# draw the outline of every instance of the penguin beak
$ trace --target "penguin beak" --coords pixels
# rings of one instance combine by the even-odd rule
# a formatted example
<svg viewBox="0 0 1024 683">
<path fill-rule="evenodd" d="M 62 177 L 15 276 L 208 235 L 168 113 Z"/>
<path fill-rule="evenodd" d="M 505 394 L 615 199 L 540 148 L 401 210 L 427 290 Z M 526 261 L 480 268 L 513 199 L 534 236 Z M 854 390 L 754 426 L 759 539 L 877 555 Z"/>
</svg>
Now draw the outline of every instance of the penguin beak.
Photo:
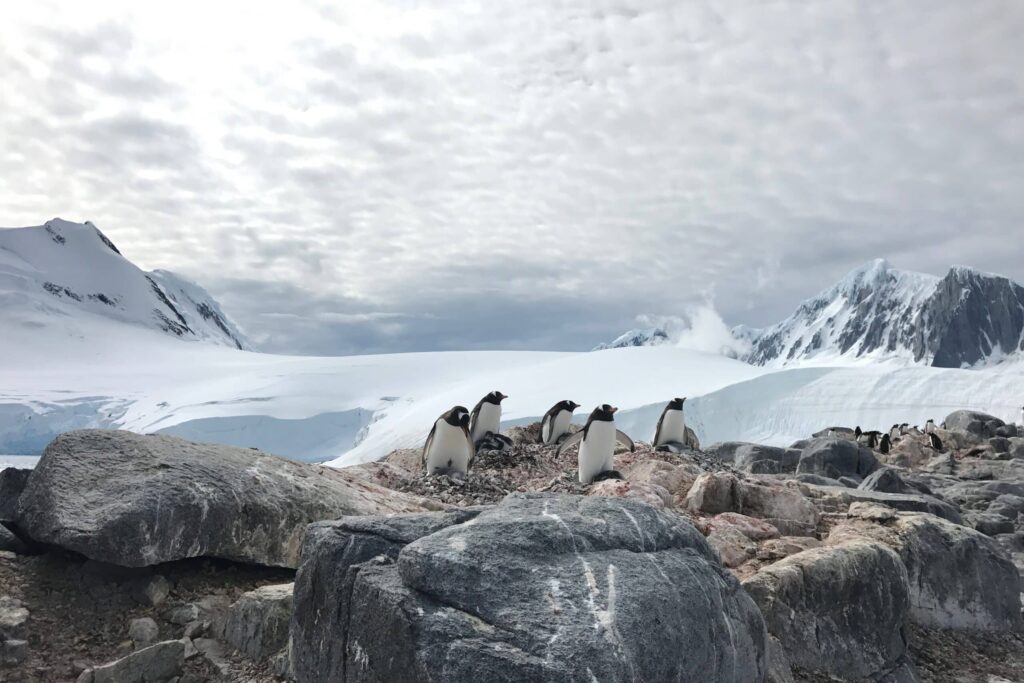
<svg viewBox="0 0 1024 683">
<path fill-rule="evenodd" d="M 616 411 L 617 413 L 618 408 L 616 407 L 610 407 L 610 411 L 613 415 Z"/>
</svg>

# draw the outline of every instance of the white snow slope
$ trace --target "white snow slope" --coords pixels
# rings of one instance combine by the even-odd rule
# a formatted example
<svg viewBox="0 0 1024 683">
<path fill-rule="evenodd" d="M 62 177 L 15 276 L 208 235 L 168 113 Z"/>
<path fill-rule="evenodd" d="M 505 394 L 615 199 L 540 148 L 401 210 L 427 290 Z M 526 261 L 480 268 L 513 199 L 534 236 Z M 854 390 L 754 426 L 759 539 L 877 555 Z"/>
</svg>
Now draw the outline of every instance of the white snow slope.
<svg viewBox="0 0 1024 683">
<path fill-rule="evenodd" d="M 95 226 L 54 219 L 41 226 L 0 230 L 0 326 L 35 326 L 42 337 L 56 329 L 71 331 L 78 329 L 78 319 L 84 316 L 97 316 L 154 330 L 182 339 L 215 343 L 241 349 L 250 347 L 243 335 L 227 317 L 213 298 L 199 286 L 167 271 L 144 272 L 129 261 Z"/>
<path fill-rule="evenodd" d="M 198 440 L 253 447 L 299 459 L 343 465 L 378 459 L 397 447 L 420 447 L 435 417 L 455 403 L 470 407 L 488 391 L 499 388 L 511 397 L 504 402 L 505 426 L 537 419 L 555 402 L 568 397 L 583 404 L 576 417 L 581 423 L 594 405 L 607 401 L 620 407 L 619 426 L 639 440 L 649 440 L 665 400 L 686 395 L 689 420 L 703 442 L 744 439 L 782 445 L 834 424 L 882 427 L 904 421 L 921 423 L 962 407 L 987 411 L 1009 421 L 1016 418 L 1024 395 L 1024 365 L 1003 365 L 996 371 L 887 366 L 769 370 L 719 356 L 667 347 L 615 349 L 599 353 L 504 352 L 449 352 L 327 358 L 278 356 L 239 351 L 216 345 L 185 343 L 159 332 L 83 314 L 72 329 L 5 324 L 0 339 L 0 453 L 38 453 L 60 431 L 85 427 L 117 427 L 143 432 L 166 431 Z"/>
</svg>

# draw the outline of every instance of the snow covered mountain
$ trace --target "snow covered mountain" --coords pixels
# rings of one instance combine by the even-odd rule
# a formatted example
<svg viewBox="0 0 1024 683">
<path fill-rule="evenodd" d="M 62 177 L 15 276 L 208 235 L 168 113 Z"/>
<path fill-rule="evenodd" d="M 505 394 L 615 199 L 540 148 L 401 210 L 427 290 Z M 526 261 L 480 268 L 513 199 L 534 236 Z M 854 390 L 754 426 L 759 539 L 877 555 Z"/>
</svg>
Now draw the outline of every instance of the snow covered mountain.
<svg viewBox="0 0 1024 683">
<path fill-rule="evenodd" d="M 954 267 L 943 277 L 892 269 L 885 260 L 877 260 L 850 273 L 834 286 L 802 304 L 791 317 L 766 330 L 756 339 L 747 361 L 757 365 L 781 366 L 808 361 L 816 365 L 835 364 L 852 361 L 893 361 L 947 368 L 978 367 L 995 364 L 1024 352 L 1024 288 L 1003 277 L 981 273 L 965 267 Z"/>
<path fill-rule="evenodd" d="M 848 365 L 852 363 L 887 362 L 955 368 L 975 368 L 998 364 L 1008 359 L 1024 359 L 1024 288 L 1004 277 L 982 273 L 965 267 L 954 267 L 943 277 L 893 269 L 881 258 L 857 269 L 817 296 L 802 303 L 793 315 L 769 328 L 758 330 L 741 325 L 731 329 L 731 336 L 751 349 L 742 359 L 757 366 L 778 367 L 794 365 Z M 674 343 L 673 335 L 661 329 L 634 330 L 594 350 L 630 346 L 648 346 Z"/>
<path fill-rule="evenodd" d="M 0 230 L 0 323 L 7 329 L 26 327 L 44 334 L 82 335 L 82 318 L 96 316 L 110 321 L 144 327 L 181 339 L 205 341 L 241 349 L 249 349 L 249 343 L 212 297 L 199 286 L 167 271 L 144 272 L 127 260 L 107 237 L 89 222 L 83 224 L 54 219 L 41 226 Z"/>
</svg>

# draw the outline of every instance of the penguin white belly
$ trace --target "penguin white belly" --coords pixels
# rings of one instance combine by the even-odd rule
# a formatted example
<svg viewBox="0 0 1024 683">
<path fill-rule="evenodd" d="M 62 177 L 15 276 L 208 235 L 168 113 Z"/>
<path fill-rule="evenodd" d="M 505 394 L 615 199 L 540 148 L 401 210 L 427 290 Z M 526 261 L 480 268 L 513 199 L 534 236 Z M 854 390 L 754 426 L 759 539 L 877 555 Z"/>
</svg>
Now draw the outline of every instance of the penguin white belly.
<svg viewBox="0 0 1024 683">
<path fill-rule="evenodd" d="M 481 407 L 473 426 L 472 437 L 474 442 L 485 436 L 487 432 L 499 433 L 500 429 L 501 410 L 500 406 L 490 403 L 484 403 Z"/>
<path fill-rule="evenodd" d="M 558 413 L 545 424 L 545 432 L 543 436 L 544 443 L 554 443 L 559 437 L 567 432 L 571 421 L 572 414 L 568 410 L 563 410 Z"/>
<path fill-rule="evenodd" d="M 658 441 L 654 446 L 659 446 L 669 442 L 677 442 L 685 445 L 685 421 L 683 411 L 677 410 L 667 410 L 662 420 Z"/>
<path fill-rule="evenodd" d="M 461 427 L 451 425 L 441 419 L 437 424 L 427 457 L 426 469 L 429 474 L 439 470 L 453 470 L 466 474 L 473 454 L 472 447 Z"/>
<path fill-rule="evenodd" d="M 590 483 L 601 472 L 613 469 L 614 452 L 616 440 L 616 430 L 614 422 L 598 421 L 592 421 L 588 430 L 587 435 L 580 444 L 578 455 L 578 469 L 579 481 L 583 483 Z"/>
</svg>

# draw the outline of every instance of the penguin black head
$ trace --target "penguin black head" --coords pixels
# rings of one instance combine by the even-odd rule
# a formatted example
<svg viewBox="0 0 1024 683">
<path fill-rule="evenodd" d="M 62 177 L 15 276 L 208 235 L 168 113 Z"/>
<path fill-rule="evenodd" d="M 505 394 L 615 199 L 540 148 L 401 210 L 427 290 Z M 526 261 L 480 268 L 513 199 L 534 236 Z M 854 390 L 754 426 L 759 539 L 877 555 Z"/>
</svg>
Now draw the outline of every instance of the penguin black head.
<svg viewBox="0 0 1024 683">
<path fill-rule="evenodd" d="M 670 401 L 667 407 L 672 410 L 682 410 L 686 399 L 685 397 L 681 398 L 675 398 Z"/>
<path fill-rule="evenodd" d="M 581 405 L 574 401 L 568 400 L 564 400 L 559 402 L 560 409 L 565 410 L 569 410 L 567 411 L 572 412 Z"/>
<path fill-rule="evenodd" d="M 464 406 L 455 406 L 441 416 L 449 425 L 457 426 L 469 427 L 470 417 L 469 412 Z"/>
<path fill-rule="evenodd" d="M 614 414 L 618 409 L 608 404 L 603 404 L 595 408 L 592 412 L 589 418 L 592 421 L 614 421 Z"/>
<path fill-rule="evenodd" d="M 492 391 L 485 396 L 483 400 L 484 402 L 493 404 L 498 405 L 506 398 L 508 398 L 508 396 L 499 391 Z"/>
</svg>

